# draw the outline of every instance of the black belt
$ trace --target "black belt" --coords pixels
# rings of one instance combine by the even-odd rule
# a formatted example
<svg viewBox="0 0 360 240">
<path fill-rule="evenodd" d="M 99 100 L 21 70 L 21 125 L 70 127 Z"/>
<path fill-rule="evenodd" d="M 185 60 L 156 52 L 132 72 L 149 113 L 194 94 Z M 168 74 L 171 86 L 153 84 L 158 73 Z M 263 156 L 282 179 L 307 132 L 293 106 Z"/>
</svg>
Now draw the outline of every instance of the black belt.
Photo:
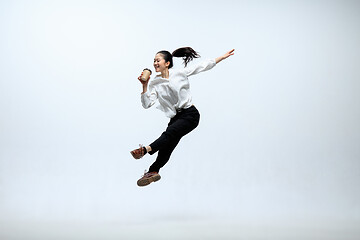
<svg viewBox="0 0 360 240">
<path fill-rule="evenodd" d="M 184 111 L 193 107 L 194 107 L 196 106 L 192 105 L 188 108 L 181 108 L 175 110 L 177 111 L 175 112 L 180 113 Z"/>
</svg>

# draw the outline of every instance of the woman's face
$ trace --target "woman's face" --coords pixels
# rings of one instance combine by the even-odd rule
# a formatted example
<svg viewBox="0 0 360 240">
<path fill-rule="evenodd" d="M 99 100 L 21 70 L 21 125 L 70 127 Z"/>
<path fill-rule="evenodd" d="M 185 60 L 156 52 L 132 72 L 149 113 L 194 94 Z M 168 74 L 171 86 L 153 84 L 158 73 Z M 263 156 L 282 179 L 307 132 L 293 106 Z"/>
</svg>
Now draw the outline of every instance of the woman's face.
<svg viewBox="0 0 360 240">
<path fill-rule="evenodd" d="M 154 59 L 153 67 L 154 66 L 156 72 L 161 72 L 167 68 L 168 68 L 170 64 L 169 60 L 168 62 L 165 62 L 165 59 L 164 59 L 162 54 L 161 53 L 157 53 Z"/>
</svg>

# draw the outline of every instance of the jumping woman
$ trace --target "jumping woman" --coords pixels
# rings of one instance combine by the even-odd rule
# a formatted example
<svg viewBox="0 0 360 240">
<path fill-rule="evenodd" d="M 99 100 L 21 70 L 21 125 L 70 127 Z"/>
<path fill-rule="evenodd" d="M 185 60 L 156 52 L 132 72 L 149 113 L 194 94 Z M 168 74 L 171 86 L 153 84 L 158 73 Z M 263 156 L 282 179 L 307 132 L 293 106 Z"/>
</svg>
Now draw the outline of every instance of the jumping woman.
<svg viewBox="0 0 360 240">
<path fill-rule="evenodd" d="M 156 101 L 160 102 L 158 108 L 163 111 L 170 121 L 166 129 L 159 138 L 149 145 L 144 147 L 140 144 L 140 148 L 131 151 L 132 156 L 136 159 L 141 159 L 147 152 L 151 155 L 158 152 L 156 160 L 150 167 L 147 173 L 137 181 L 137 186 L 145 186 L 160 179 L 159 171 L 168 161 L 173 151 L 179 142 L 181 138 L 190 132 L 198 126 L 200 115 L 198 111 L 192 102 L 188 77 L 213 68 L 216 64 L 234 54 L 234 49 L 217 58 L 204 61 L 199 64 L 189 67 L 186 65 L 193 59 L 201 56 L 190 47 L 178 48 L 172 54 L 167 51 L 159 51 L 155 56 L 153 66 L 158 74 L 151 82 L 141 80 L 142 75 L 138 78 L 142 85 L 143 89 L 141 96 L 142 106 L 146 109 L 154 105 Z M 185 68 L 181 69 L 173 70 L 173 57 L 183 57 Z"/>
</svg>

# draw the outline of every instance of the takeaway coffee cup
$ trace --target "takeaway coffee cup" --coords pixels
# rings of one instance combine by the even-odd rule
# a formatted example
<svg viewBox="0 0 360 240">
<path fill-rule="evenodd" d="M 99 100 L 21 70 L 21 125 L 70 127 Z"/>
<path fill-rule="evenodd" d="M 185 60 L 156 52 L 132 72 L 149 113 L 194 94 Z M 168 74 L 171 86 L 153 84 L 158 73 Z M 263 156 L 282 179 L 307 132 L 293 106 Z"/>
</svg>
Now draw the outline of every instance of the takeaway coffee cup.
<svg viewBox="0 0 360 240">
<path fill-rule="evenodd" d="M 143 71 L 143 73 L 140 79 L 143 81 L 148 81 L 152 72 L 151 71 L 150 69 L 145 68 Z"/>
</svg>

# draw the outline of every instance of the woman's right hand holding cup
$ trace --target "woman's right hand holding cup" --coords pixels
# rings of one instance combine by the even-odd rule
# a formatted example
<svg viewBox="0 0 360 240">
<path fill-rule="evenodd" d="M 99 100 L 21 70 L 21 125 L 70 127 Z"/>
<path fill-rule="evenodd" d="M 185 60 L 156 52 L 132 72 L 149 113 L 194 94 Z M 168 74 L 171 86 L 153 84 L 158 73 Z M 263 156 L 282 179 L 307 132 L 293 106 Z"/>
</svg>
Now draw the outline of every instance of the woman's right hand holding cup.
<svg viewBox="0 0 360 240">
<path fill-rule="evenodd" d="M 142 84 L 146 84 L 149 80 L 150 79 L 151 71 L 150 69 L 145 68 L 138 79 L 139 79 L 139 80 Z"/>
<path fill-rule="evenodd" d="M 142 80 L 143 72 L 142 72 L 140 76 L 139 75 L 138 79 L 143 85 L 147 83 L 149 81 L 144 81 Z"/>
</svg>

